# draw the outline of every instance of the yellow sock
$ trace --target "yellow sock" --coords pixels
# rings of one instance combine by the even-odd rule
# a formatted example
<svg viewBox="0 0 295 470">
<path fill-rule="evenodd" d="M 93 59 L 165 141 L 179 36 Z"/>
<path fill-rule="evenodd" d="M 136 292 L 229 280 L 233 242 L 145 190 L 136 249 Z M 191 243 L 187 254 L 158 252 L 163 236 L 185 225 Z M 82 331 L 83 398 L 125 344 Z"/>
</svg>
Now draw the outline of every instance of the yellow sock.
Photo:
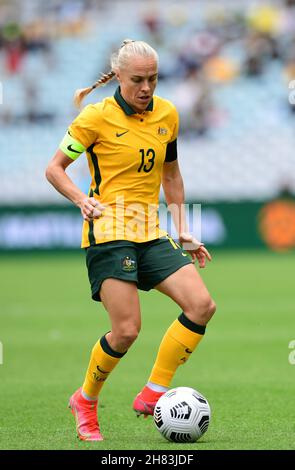
<svg viewBox="0 0 295 470">
<path fill-rule="evenodd" d="M 182 313 L 173 323 L 168 329 L 162 340 L 155 363 L 148 381 L 162 386 L 169 387 L 171 381 L 175 373 L 178 366 L 185 363 L 203 337 L 206 327 L 202 325 L 198 325 L 190 320 Z"/>
<path fill-rule="evenodd" d="M 120 353 L 113 350 L 109 345 L 104 335 L 95 345 L 92 350 L 91 356 L 84 383 L 82 387 L 83 392 L 87 394 L 90 398 L 96 398 L 100 391 L 105 381 L 111 372 L 120 360 L 126 353 Z"/>
</svg>

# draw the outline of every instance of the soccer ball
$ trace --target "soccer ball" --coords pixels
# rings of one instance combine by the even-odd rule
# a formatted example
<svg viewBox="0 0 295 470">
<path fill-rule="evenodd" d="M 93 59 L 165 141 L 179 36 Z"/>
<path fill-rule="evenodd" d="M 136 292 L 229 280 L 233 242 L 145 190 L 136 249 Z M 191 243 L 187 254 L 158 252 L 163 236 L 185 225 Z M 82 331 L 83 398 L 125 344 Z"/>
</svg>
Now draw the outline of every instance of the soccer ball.
<svg viewBox="0 0 295 470">
<path fill-rule="evenodd" d="M 201 395 L 198 391 L 188 387 L 178 387 L 170 390 L 160 397 L 154 409 L 154 421 L 156 426 L 159 431 L 167 440 L 175 442 L 195 442 L 207 431 L 211 416 L 211 412 L 209 404 L 205 397 Z"/>
</svg>

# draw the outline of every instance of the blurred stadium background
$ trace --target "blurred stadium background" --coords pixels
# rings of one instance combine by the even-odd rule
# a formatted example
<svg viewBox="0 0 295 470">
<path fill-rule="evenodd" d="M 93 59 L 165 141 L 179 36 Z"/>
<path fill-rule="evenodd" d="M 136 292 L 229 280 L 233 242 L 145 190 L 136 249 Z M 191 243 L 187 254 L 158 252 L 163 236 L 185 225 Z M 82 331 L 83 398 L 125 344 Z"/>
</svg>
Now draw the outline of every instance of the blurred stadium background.
<svg viewBox="0 0 295 470">
<path fill-rule="evenodd" d="M 45 180 L 44 171 L 70 123 L 77 113 L 71 101 L 75 90 L 93 83 L 101 72 L 109 72 L 109 55 L 126 38 L 144 39 L 159 51 L 161 75 L 156 93 L 173 101 L 180 112 L 179 158 L 188 202 L 202 204 L 202 239 L 214 254 L 214 262 L 202 273 L 218 305 L 219 312 L 210 325 L 210 333 L 198 351 L 197 358 L 180 371 L 175 385 L 185 384 L 199 388 L 213 404 L 213 424 L 200 448 L 293 448 L 294 425 L 291 420 L 294 391 L 288 346 L 294 335 L 294 294 L 295 202 L 294 114 L 295 104 L 295 0 L 260 1 L 232 0 L 123 0 L 0 0 L 0 248 L 1 312 L 0 349 L 1 397 L 0 448 L 76 448 L 71 417 L 64 414 L 65 399 L 81 381 L 91 346 L 109 326 L 101 306 L 98 327 L 97 305 L 90 302 L 86 270 L 80 246 L 81 222 L 80 212 L 55 191 Z M 178 313 L 178 308 L 157 293 L 141 294 L 144 324 L 140 342 L 134 346 L 103 398 L 102 425 L 110 439 L 99 448 L 164 448 L 151 423 L 132 422 L 129 417 L 132 398 L 146 378 L 150 365 L 145 363 L 146 351 L 155 351 L 162 334 Z M 87 191 L 89 180 L 85 158 L 81 157 L 68 171 L 80 189 Z M 85 103 L 113 94 L 116 84 L 112 83 L 90 95 Z M 121 411 L 112 409 L 115 400 Z"/>
</svg>

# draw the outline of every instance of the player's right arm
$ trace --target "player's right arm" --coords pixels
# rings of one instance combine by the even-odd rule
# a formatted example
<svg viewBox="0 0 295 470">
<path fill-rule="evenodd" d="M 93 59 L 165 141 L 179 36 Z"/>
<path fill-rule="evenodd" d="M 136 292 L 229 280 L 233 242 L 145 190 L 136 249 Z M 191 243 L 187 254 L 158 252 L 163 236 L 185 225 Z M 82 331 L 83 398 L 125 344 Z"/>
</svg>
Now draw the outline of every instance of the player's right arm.
<svg viewBox="0 0 295 470">
<path fill-rule="evenodd" d="M 85 194 L 75 185 L 66 172 L 66 168 L 84 153 L 89 146 L 96 141 L 97 137 L 96 127 L 99 117 L 99 113 L 94 105 L 87 105 L 70 125 L 55 154 L 48 166 L 46 170 L 46 176 L 48 180 L 55 188 L 59 192 L 80 208 L 83 218 L 88 221 L 101 216 L 104 208 L 95 197 L 89 197 Z"/>
<path fill-rule="evenodd" d="M 56 190 L 68 199 L 78 207 L 80 208 L 84 220 L 90 221 L 94 218 L 99 218 L 102 214 L 104 208 L 94 197 L 89 197 L 78 188 L 67 174 L 66 169 L 74 160 L 66 155 L 61 149 L 58 149 L 51 161 L 49 163 L 46 169 L 46 179 L 52 184 Z"/>
</svg>

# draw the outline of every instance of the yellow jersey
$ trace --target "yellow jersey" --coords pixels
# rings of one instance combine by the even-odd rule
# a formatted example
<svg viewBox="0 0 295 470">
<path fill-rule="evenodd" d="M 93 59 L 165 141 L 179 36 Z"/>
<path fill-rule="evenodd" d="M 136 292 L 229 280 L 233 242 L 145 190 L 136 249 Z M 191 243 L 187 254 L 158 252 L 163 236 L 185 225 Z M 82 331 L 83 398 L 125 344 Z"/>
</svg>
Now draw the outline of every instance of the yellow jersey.
<svg viewBox="0 0 295 470">
<path fill-rule="evenodd" d="M 160 229 L 158 217 L 159 197 L 163 165 L 165 161 L 171 161 L 177 159 L 176 145 L 179 123 L 177 110 L 171 102 L 155 95 L 143 114 L 136 113 L 123 98 L 118 87 L 114 96 L 105 98 L 102 102 L 86 106 L 69 127 L 65 138 L 59 148 L 73 160 L 86 150 L 91 179 L 89 196 L 97 199 L 105 208 L 102 217 L 89 222 L 84 220 L 82 234 L 82 247 L 115 240 L 129 240 L 135 242 L 145 242 L 167 235 L 166 231 Z M 172 144 L 175 150 L 172 157 L 166 154 L 168 144 Z"/>
</svg>

